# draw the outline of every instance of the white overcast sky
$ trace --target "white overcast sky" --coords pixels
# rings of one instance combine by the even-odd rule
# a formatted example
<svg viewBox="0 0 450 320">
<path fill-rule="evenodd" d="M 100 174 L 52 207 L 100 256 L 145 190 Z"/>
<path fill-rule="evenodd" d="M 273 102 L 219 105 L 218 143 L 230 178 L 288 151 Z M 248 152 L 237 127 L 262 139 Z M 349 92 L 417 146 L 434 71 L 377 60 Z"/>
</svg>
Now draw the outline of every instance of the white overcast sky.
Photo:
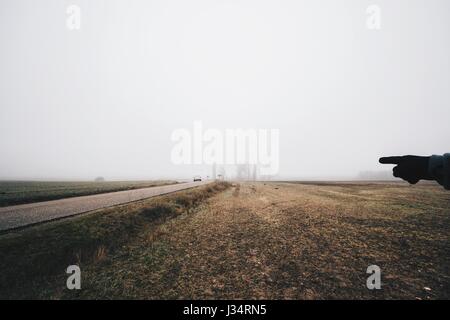
<svg viewBox="0 0 450 320">
<path fill-rule="evenodd" d="M 39 0 L 0 0 L 0 179 L 92 179 L 99 175 L 109 179 L 125 179 L 171 177 L 187 177 L 210 170 L 193 166 L 176 166 L 170 162 L 171 134 L 177 128 L 192 129 L 194 120 L 201 120 L 205 128 L 272 128 L 280 130 L 280 177 L 352 177 L 365 170 L 385 170 L 377 163 L 381 155 L 450 153 L 450 0 L 389 0 L 385 1 L 345 0 L 234 0 L 87 0 L 83 1 Z M 71 3 L 81 7 L 81 30 L 72 32 L 66 28 L 66 9 Z M 366 29 L 366 7 L 376 3 L 381 9 L 381 30 Z"/>
</svg>

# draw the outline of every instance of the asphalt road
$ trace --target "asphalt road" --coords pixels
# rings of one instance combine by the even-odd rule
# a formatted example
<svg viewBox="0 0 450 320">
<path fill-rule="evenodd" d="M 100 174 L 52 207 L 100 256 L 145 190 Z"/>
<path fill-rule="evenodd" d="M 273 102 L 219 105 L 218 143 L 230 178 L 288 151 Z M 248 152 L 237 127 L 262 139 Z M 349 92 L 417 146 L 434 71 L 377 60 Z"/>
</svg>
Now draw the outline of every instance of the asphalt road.
<svg viewBox="0 0 450 320">
<path fill-rule="evenodd" d="M 161 186 L 131 190 L 106 193 L 101 194 L 77 197 L 49 201 L 18 205 L 0 208 L 0 231 L 18 228 L 34 224 L 75 215 L 99 209 L 152 197 L 195 187 L 213 182 L 211 181 L 203 181 L 201 182 L 189 182 L 172 185 Z"/>
</svg>

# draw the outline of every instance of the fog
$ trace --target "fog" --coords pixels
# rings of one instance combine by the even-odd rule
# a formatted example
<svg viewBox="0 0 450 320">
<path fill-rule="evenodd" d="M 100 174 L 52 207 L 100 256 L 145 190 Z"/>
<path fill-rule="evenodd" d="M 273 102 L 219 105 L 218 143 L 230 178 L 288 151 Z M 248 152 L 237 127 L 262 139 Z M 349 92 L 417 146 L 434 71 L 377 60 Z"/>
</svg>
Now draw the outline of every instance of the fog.
<svg viewBox="0 0 450 320">
<path fill-rule="evenodd" d="M 172 133 L 179 128 L 193 130 L 194 121 L 201 121 L 204 128 L 221 129 L 279 129 L 279 172 L 273 179 L 353 179 L 361 172 L 391 169 L 378 164 L 379 156 L 411 154 L 426 155 L 450 152 L 450 2 L 446 0 L 391 0 L 387 1 L 341 0 L 302 1 L 298 0 L 194 0 L 120 1 L 106 0 L 64 1 L 0 0 L 0 179 L 93 179 L 100 175 L 108 179 L 127 179 L 189 178 L 195 174 L 206 175 L 212 170 L 209 165 L 178 165 L 171 162 Z M 366 8 L 374 3 L 381 9 L 379 30 L 368 28 Z M 73 4 L 80 8 L 80 29 L 71 30 L 67 25 L 67 7 Z"/>
</svg>

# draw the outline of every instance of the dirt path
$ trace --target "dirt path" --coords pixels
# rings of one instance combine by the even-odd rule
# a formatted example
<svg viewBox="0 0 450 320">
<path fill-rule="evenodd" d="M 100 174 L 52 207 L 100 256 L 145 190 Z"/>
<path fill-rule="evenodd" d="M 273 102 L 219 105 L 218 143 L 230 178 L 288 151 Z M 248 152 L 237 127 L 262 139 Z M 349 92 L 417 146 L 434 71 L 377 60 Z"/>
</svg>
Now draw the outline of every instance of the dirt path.
<svg viewBox="0 0 450 320">
<path fill-rule="evenodd" d="M 159 298 L 256 298 L 260 299 L 393 298 L 421 299 L 434 298 L 449 298 L 450 211 L 448 194 L 435 187 L 426 186 L 411 188 L 401 185 L 384 185 L 330 186 L 272 183 L 244 183 L 233 187 L 211 199 L 195 211 L 172 220 L 144 236 L 136 243 L 127 247 L 121 252 L 86 270 L 83 276 L 83 290 L 77 293 L 63 293 L 64 298 L 86 297 Z M 380 266 L 382 273 L 382 290 L 369 291 L 366 287 L 367 267 L 373 264 Z"/>
</svg>

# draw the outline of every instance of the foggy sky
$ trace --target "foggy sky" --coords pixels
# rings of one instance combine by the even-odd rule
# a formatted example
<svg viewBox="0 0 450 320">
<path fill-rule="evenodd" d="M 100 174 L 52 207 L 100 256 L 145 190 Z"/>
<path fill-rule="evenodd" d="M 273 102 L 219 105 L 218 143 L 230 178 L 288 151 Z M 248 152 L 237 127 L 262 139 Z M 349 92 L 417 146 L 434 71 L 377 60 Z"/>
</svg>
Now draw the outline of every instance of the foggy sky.
<svg viewBox="0 0 450 320">
<path fill-rule="evenodd" d="M 280 130 L 280 177 L 355 177 L 360 171 L 387 170 L 377 163 L 380 156 L 411 154 L 427 155 L 450 152 L 450 2 L 446 0 L 400 0 L 379 1 L 349 0 L 308 1 L 292 0 L 198 0 L 116 1 L 0 0 L 0 179 L 92 179 L 98 176 L 112 179 L 183 178 L 210 172 L 208 167 L 171 164 L 170 156 L 172 146 L 171 133 L 178 128 L 192 129 L 194 121 L 201 120 L 205 128 L 258 128 Z M 382 10 L 381 30 L 369 30 L 366 26 L 366 7 L 376 3 Z M 66 9 L 71 3 L 81 7 L 81 30 L 71 30 L 66 27 Z"/>
</svg>

